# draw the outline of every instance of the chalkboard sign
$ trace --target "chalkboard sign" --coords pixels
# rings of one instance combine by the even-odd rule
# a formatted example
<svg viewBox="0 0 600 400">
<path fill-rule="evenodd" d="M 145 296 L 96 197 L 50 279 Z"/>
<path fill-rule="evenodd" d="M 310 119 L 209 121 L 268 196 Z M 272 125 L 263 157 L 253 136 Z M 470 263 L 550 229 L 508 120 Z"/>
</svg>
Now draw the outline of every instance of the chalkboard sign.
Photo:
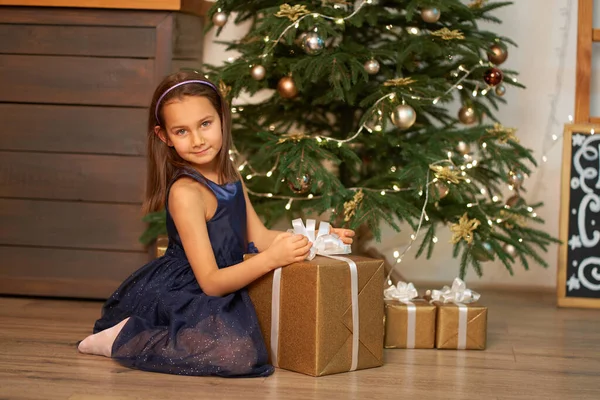
<svg viewBox="0 0 600 400">
<path fill-rule="evenodd" d="M 557 290 L 559 306 L 600 308 L 600 125 L 584 124 L 565 125 L 563 141 L 560 230 L 560 238 L 563 243 L 559 250 Z"/>
</svg>

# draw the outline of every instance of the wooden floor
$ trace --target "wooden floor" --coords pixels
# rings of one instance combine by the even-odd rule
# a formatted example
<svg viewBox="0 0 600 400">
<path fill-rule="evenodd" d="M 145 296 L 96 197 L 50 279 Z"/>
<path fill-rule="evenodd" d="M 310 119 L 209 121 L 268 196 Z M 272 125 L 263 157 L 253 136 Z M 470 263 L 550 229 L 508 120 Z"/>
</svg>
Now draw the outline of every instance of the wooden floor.
<svg viewBox="0 0 600 400">
<path fill-rule="evenodd" d="M 101 303 L 94 302 L 0 297 L 0 399 L 45 399 L 95 400 L 240 398 L 247 399 L 418 399 L 468 400 L 475 399 L 600 399 L 600 310 L 556 309 L 553 294 L 510 294 L 505 293 L 484 293 L 485 302 L 489 307 L 488 349 L 484 351 L 420 350 L 386 350 L 384 367 L 317 378 L 280 370 L 270 377 L 257 379 L 230 379 L 176 376 L 129 370 L 106 358 L 77 354 L 76 342 L 90 332 L 93 322 L 98 316 Z"/>
</svg>

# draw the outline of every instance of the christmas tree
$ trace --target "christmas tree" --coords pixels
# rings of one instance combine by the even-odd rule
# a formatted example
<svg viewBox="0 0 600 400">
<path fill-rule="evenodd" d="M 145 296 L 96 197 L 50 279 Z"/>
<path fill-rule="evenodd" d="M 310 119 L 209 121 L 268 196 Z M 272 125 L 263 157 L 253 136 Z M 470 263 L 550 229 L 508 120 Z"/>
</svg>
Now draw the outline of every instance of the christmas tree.
<svg viewBox="0 0 600 400">
<path fill-rule="evenodd" d="M 477 0 L 467 5 L 458 0 L 360 0 L 354 3 L 341 0 L 304 1 L 292 4 L 269 0 L 250 1 L 218 0 L 210 12 L 213 26 L 252 21 L 247 35 L 226 45 L 240 56 L 220 66 L 204 66 L 203 73 L 220 85 L 221 92 L 232 102 L 234 149 L 230 155 L 237 164 L 257 210 L 267 223 L 308 214 L 323 216 L 338 226 L 343 225 L 362 232 L 371 231 L 377 239 L 383 222 L 397 229 L 410 226 L 417 249 L 415 255 L 431 255 L 437 241 L 436 229 L 451 229 L 455 257 L 461 257 L 461 277 L 470 265 L 481 276 L 481 263 L 498 257 L 512 274 L 512 265 L 519 260 L 528 269 L 528 257 L 545 266 L 544 260 L 537 254 L 556 239 L 530 225 L 541 221 L 534 211 L 542 204 L 526 204 L 520 194 L 535 162 L 530 151 L 520 145 L 513 128 L 505 127 L 493 116 L 507 90 L 524 87 L 516 80 L 516 72 L 501 68 L 508 55 L 507 45 L 516 45 L 510 39 L 478 28 L 479 21 L 500 22 L 492 12 L 511 3 Z M 251 104 L 240 104 L 239 94 L 255 96 Z M 461 106 L 457 114 L 447 108 L 459 100 Z M 399 263 L 404 254 L 393 254 Z"/>
</svg>

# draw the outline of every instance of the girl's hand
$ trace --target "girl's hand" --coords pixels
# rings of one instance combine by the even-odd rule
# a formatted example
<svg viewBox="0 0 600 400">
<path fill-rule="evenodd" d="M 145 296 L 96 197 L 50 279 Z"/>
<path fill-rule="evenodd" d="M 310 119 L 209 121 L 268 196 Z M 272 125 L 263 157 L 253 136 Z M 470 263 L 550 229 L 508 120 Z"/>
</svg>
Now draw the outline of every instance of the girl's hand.
<svg viewBox="0 0 600 400">
<path fill-rule="evenodd" d="M 302 235 L 289 233 L 285 232 L 277 235 L 270 247 L 265 251 L 275 266 L 275 268 L 281 267 L 296 262 L 300 262 L 304 260 L 308 254 L 312 244 L 306 236 Z"/>
<path fill-rule="evenodd" d="M 355 236 L 355 232 L 353 230 L 341 228 L 332 228 L 334 227 L 330 228 L 330 233 L 332 233 L 338 235 L 343 242 L 343 243 L 348 244 L 353 244 L 353 239 L 351 238 Z"/>
</svg>

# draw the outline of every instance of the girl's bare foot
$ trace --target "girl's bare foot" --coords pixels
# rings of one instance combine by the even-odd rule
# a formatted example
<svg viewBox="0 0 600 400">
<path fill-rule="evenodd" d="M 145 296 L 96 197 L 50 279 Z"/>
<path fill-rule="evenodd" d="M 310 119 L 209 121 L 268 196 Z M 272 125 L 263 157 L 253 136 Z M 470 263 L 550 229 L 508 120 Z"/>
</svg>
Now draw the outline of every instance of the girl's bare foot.
<svg viewBox="0 0 600 400">
<path fill-rule="evenodd" d="M 111 357 L 112 347 L 117 336 L 123 327 L 130 318 L 126 318 L 118 324 L 101 332 L 89 336 L 79 343 L 78 350 L 82 353 L 100 355 Z"/>
</svg>

